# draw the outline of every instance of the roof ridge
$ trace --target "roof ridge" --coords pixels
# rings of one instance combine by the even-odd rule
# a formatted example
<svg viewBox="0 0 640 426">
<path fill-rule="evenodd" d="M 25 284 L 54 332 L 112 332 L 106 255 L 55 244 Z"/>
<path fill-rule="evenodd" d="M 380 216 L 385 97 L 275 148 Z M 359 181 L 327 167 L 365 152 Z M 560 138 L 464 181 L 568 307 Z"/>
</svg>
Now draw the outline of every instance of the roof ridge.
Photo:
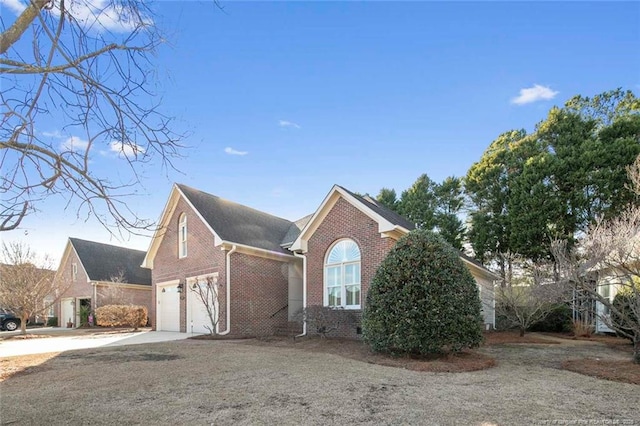
<svg viewBox="0 0 640 426">
<path fill-rule="evenodd" d="M 106 243 L 90 240 L 74 237 L 68 237 L 70 241 L 76 241 L 85 243 L 89 243 L 99 245 L 107 246 L 120 249 L 139 252 L 144 253 L 146 253 L 146 250 L 143 250 L 131 248 L 119 245 L 117 245 Z"/>
<path fill-rule="evenodd" d="M 242 204 L 232 200 L 227 199 L 211 193 L 195 188 L 184 184 L 176 183 L 177 186 L 181 188 L 186 188 L 190 190 L 199 192 L 208 196 L 213 197 L 225 202 L 229 203 L 260 213 L 260 214 L 270 216 L 274 218 L 289 222 L 290 223 L 295 223 L 288 219 L 277 216 L 271 213 L 266 212 L 253 207 Z"/>
</svg>

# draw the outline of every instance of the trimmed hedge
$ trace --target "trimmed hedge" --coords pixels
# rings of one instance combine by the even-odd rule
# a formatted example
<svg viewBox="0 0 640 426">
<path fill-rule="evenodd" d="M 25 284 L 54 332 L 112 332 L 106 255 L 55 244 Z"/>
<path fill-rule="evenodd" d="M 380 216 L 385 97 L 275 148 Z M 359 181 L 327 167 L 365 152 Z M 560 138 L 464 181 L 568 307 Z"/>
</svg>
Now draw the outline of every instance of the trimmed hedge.
<svg viewBox="0 0 640 426">
<path fill-rule="evenodd" d="M 46 325 L 52 327 L 56 327 L 58 324 L 58 317 L 54 317 L 56 316 L 48 318 Z"/>
<path fill-rule="evenodd" d="M 114 327 L 132 327 L 136 329 L 146 325 L 148 316 L 147 308 L 143 306 L 123 305 L 106 305 L 95 310 L 95 318 L 97 326 Z"/>
<path fill-rule="evenodd" d="M 482 329 L 481 304 L 475 280 L 460 258 L 459 252 L 436 234 L 423 230 L 415 230 L 400 239 L 379 267 L 369 289 L 362 322 L 364 339 L 374 351 L 401 354 L 414 354 L 418 355 L 451 351 L 456 352 L 464 348 L 478 347 L 483 340 Z"/>
</svg>

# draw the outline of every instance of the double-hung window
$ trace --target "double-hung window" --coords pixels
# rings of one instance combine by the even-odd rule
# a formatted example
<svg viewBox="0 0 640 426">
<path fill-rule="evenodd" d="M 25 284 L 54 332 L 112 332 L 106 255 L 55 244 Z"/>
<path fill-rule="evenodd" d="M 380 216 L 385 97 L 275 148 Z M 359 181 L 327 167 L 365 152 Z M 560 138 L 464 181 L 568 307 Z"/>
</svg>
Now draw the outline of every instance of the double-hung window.
<svg viewBox="0 0 640 426">
<path fill-rule="evenodd" d="M 325 295 L 324 300 L 325 306 L 336 307 L 341 307 L 349 309 L 359 309 L 361 306 L 361 257 L 358 245 L 354 241 L 347 239 L 339 241 L 332 246 L 327 253 L 324 270 Z"/>
<path fill-rule="evenodd" d="M 179 241 L 179 245 L 178 250 L 179 254 L 179 258 L 183 258 L 187 256 L 187 218 L 185 213 L 181 213 L 179 220 L 179 233 L 178 237 Z"/>
</svg>

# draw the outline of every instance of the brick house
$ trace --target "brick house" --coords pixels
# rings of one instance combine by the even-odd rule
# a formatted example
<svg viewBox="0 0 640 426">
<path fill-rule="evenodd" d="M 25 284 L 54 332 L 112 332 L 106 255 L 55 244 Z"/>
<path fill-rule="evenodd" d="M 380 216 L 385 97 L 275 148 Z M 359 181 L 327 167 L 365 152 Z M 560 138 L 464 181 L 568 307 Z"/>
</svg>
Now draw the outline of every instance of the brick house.
<svg viewBox="0 0 640 426">
<path fill-rule="evenodd" d="M 60 300 L 56 305 L 55 310 L 59 326 L 66 327 L 69 322 L 75 327 L 82 325 L 87 310 L 93 311 L 98 307 L 108 304 L 130 304 L 146 306 L 150 310 L 152 305 L 151 272 L 140 266 L 147 252 L 69 237 L 55 278 L 59 282 Z"/>
<path fill-rule="evenodd" d="M 204 333 L 210 323 L 202 303 L 192 290 L 205 281 L 214 282 L 217 295 L 215 310 L 218 314 L 217 332 L 222 335 L 245 336 L 274 334 L 288 329 L 295 313 L 304 307 L 316 305 L 342 307 L 360 315 L 369 285 L 378 266 L 399 238 L 414 229 L 414 225 L 401 216 L 379 204 L 372 198 L 359 196 L 338 185 L 334 186 L 314 214 L 294 222 L 271 215 L 177 183 L 173 188 L 160 219 L 160 226 L 153 239 L 142 266 L 152 270 L 152 294 L 154 302 L 150 314 L 153 328 L 157 330 Z M 485 325 L 492 328 L 495 323 L 493 283 L 497 277 L 473 259 L 460 253 L 462 260 L 472 273 L 479 287 Z M 342 330 L 343 335 L 355 337 L 360 328 L 352 324 L 349 329 Z"/>
</svg>

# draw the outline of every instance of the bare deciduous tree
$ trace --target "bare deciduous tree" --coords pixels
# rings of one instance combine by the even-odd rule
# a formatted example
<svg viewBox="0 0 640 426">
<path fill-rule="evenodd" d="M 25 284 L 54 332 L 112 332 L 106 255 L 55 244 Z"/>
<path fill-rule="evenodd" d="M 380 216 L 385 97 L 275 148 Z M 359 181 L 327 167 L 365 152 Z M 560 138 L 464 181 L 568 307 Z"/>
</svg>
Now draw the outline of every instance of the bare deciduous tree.
<svg viewBox="0 0 640 426">
<path fill-rule="evenodd" d="M 59 296 L 64 292 L 59 287 L 59 283 L 54 280 L 54 273 L 50 259 L 46 257 L 39 261 L 36 255 L 26 244 L 18 242 L 5 243 L 2 246 L 2 263 L 0 267 L 0 306 L 13 312 L 20 318 L 21 334 L 26 334 L 26 327 L 28 319 L 34 315 L 42 315 L 46 312 L 59 300 Z"/>
<path fill-rule="evenodd" d="M 559 265 L 561 279 L 567 287 L 573 287 L 583 292 L 606 308 L 611 315 L 606 315 L 601 312 L 595 313 L 606 325 L 621 335 L 632 340 L 634 347 L 634 362 L 640 364 L 640 287 L 636 284 L 640 278 L 640 206 L 632 205 L 618 217 L 601 219 L 590 227 L 575 249 L 570 251 L 563 242 L 554 242 L 552 251 Z M 603 285 L 616 285 L 617 287 L 628 296 L 628 305 L 626 309 L 622 309 L 600 290 Z M 640 155 L 627 170 L 635 192 L 640 196 Z M 598 279 L 598 285 L 593 285 L 592 279 L 596 275 Z M 611 321 L 614 316 L 617 321 Z"/>
<path fill-rule="evenodd" d="M 206 310 L 209 321 L 209 324 L 205 324 L 204 327 L 208 330 L 210 335 L 216 335 L 219 321 L 218 287 L 217 278 L 212 276 L 208 276 L 203 279 L 198 278 L 195 282 L 189 285 L 189 291 L 193 292 L 197 298 L 203 305 Z"/>
<path fill-rule="evenodd" d="M 150 55 L 164 41 L 154 24 L 152 12 L 143 0 L 18 0 L 3 4 L 7 10 L 0 21 L 0 100 L 3 112 L 0 122 L 0 166 L 3 171 L 0 181 L 0 231 L 18 228 L 26 216 L 37 209 L 38 203 L 54 194 L 61 194 L 81 218 L 93 216 L 106 227 L 116 226 L 121 230 L 135 231 L 151 227 L 152 223 L 139 217 L 127 207 L 126 198 L 136 192 L 140 184 L 139 171 L 143 164 L 159 162 L 162 168 L 171 167 L 171 159 L 180 153 L 179 136 L 169 129 L 171 120 L 158 111 L 160 100 L 152 94 L 154 73 Z M 96 167 L 97 160 L 118 163 L 107 167 Z M 120 173 L 111 173 L 115 167 Z"/>
<path fill-rule="evenodd" d="M 133 297 L 125 292 L 123 288 L 117 284 L 126 283 L 124 272 L 120 271 L 117 275 L 110 277 L 111 285 L 103 285 L 97 292 L 100 299 L 100 304 L 95 307 L 110 305 L 133 305 Z"/>
<path fill-rule="evenodd" d="M 551 272 L 550 265 L 544 264 L 528 265 L 518 278 L 512 277 L 511 281 L 505 285 L 496 288 L 496 313 L 504 318 L 510 326 L 519 328 L 520 336 L 523 336 L 528 328 L 547 317 L 555 308 L 557 304 L 566 301 L 566 294 L 553 280 L 549 279 Z"/>
</svg>

